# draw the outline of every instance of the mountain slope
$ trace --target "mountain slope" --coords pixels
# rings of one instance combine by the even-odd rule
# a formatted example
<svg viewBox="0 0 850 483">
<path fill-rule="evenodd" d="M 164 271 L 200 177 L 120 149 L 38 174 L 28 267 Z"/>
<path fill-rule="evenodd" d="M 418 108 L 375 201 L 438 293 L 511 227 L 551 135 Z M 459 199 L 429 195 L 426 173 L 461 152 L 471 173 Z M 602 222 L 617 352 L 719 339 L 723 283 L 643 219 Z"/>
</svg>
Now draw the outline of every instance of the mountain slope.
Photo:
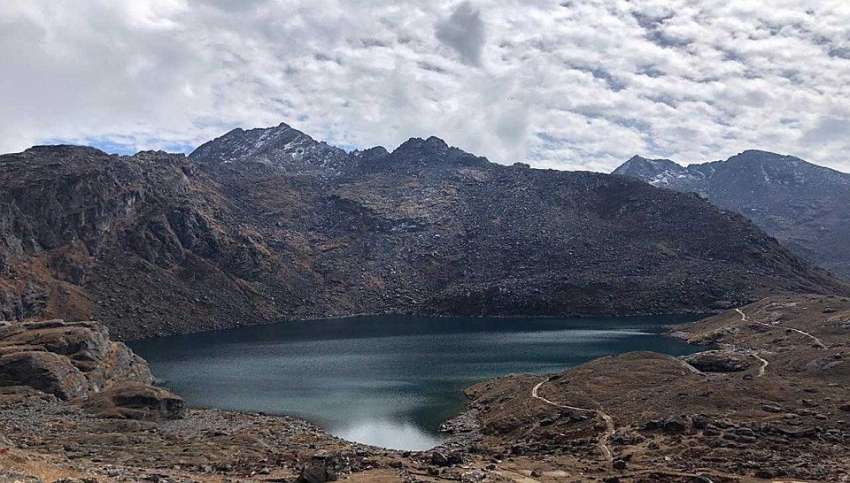
<svg viewBox="0 0 850 483">
<path fill-rule="evenodd" d="M 641 179 L 655 186 L 700 194 L 721 208 L 737 211 L 751 219 L 760 227 L 777 238 L 797 254 L 850 280 L 850 175 L 808 163 L 798 158 L 761 151 L 746 151 L 725 161 L 691 165 L 684 167 L 667 160 L 650 160 L 635 156 L 612 173 Z"/>
<path fill-rule="evenodd" d="M 775 292 L 847 292 L 847 287 L 794 257 L 744 218 L 722 211 L 695 196 L 655 188 L 633 179 L 593 173 L 570 173 L 501 166 L 449 146 L 437 138 L 411 139 L 391 153 L 382 148 L 342 155 L 284 125 L 266 130 L 235 131 L 204 146 L 190 156 L 145 151 L 134 156 L 111 156 L 91 148 L 67 146 L 36 147 L 22 153 L 0 156 L 0 318 L 58 317 L 104 320 L 116 337 L 125 339 L 237 326 L 289 318 L 308 318 L 387 312 L 491 315 L 628 314 L 659 312 L 704 312 L 732 306 Z M 301 139 L 302 156 L 291 156 L 291 139 Z"/>
</svg>

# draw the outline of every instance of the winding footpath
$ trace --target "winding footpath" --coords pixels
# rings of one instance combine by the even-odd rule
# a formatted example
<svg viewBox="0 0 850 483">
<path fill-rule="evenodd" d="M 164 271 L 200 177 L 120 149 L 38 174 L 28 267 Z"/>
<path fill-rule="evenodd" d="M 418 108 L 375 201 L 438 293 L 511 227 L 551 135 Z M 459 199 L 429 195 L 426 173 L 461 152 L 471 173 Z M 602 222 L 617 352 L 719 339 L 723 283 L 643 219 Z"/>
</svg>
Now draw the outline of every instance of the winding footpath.
<svg viewBox="0 0 850 483">
<path fill-rule="evenodd" d="M 755 324 L 769 328 L 769 329 L 780 328 L 785 329 L 800 334 L 809 338 L 813 341 L 815 346 L 822 349 L 827 349 L 827 346 L 817 337 L 809 333 L 796 328 L 779 325 L 773 325 L 762 322 L 755 322 Z M 760 361 L 762 365 L 761 366 L 756 377 L 762 377 L 765 373 L 769 362 L 760 356 L 754 351 L 748 351 L 750 355 Z M 744 311 L 739 308 L 734 309 L 741 317 L 741 321 L 748 322 L 749 318 Z"/>
<path fill-rule="evenodd" d="M 566 409 L 579 412 L 586 412 L 593 413 L 602 419 L 606 425 L 606 430 L 598 439 L 598 447 L 603 456 L 609 463 L 613 461 L 613 453 L 608 443 L 615 431 L 615 425 L 612 417 L 600 410 L 596 409 L 581 408 L 573 406 L 558 404 L 539 395 L 539 390 L 543 385 L 551 380 L 551 376 L 536 384 L 532 389 L 531 397 L 539 400 L 548 405 L 562 409 Z"/>
<path fill-rule="evenodd" d="M 800 334 L 809 338 L 814 342 L 815 346 L 820 348 L 825 349 L 828 347 L 819 338 L 805 331 L 791 327 L 780 325 L 773 325 L 762 322 L 756 322 L 756 324 L 770 328 L 782 328 Z M 740 309 L 734 309 L 742 316 L 741 321 L 749 321 L 748 316 Z"/>
<path fill-rule="evenodd" d="M 767 360 L 758 355 L 757 352 L 750 349 L 746 349 L 745 352 L 752 357 L 758 360 L 761 364 L 755 377 L 763 377 L 769 364 Z M 749 319 L 745 312 L 739 308 L 733 310 L 735 310 L 741 317 L 741 321 L 749 321 Z M 770 325 L 762 323 L 757 323 L 763 325 Z"/>
<path fill-rule="evenodd" d="M 769 364 L 769 362 L 754 352 L 751 352 L 750 355 L 754 358 L 760 361 L 761 365 L 758 370 L 756 377 L 763 377 Z"/>
<path fill-rule="evenodd" d="M 795 328 L 785 327 L 787 329 L 805 336 L 813 340 L 817 347 L 822 349 L 826 349 L 827 347 L 820 339 L 813 335 L 809 333 Z"/>
</svg>

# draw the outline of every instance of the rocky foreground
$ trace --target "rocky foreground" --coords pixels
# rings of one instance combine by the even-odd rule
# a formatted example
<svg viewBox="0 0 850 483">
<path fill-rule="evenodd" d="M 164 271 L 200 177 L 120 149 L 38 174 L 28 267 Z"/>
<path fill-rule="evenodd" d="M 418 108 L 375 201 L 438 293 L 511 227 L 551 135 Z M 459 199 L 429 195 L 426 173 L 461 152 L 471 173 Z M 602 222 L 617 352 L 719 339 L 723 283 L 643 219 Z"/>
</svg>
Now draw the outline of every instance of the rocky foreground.
<svg viewBox="0 0 850 483">
<path fill-rule="evenodd" d="M 825 296 L 774 297 L 678 328 L 674 334 L 708 350 L 682 359 L 653 353 L 631 353 L 597 360 L 552 376 L 514 375 L 481 383 L 468 389 L 469 410 L 444 426 L 453 435 L 445 445 L 426 452 L 396 452 L 334 439 L 309 423 L 290 418 L 183 408 L 178 397 L 149 385 L 143 362 L 128 356 L 120 344 L 105 342 L 96 323 L 5 325 L 0 333 L 0 467 L 10 481 L 325 481 L 612 481 L 850 481 L 850 303 L 850 299 Z M 80 375 L 74 388 L 34 382 L 50 380 L 61 371 Z M 57 366 L 31 364 L 24 381 L 17 361 L 57 360 Z"/>
</svg>

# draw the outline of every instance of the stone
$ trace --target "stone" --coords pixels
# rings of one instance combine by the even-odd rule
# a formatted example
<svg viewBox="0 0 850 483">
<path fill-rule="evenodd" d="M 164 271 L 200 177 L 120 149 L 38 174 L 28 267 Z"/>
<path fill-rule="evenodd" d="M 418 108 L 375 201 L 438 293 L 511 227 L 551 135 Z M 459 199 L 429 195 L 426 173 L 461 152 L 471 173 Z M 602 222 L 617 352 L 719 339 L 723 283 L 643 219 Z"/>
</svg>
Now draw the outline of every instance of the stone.
<svg viewBox="0 0 850 483">
<path fill-rule="evenodd" d="M 701 352 L 687 356 L 683 358 L 689 364 L 701 371 L 712 373 L 720 373 L 741 372 L 749 369 L 752 365 L 752 358 L 744 354 L 732 351 L 716 350 Z"/>
<path fill-rule="evenodd" d="M 164 389 L 145 384 L 129 382 L 113 386 L 92 396 L 83 403 L 83 407 L 89 412 L 101 417 L 153 421 L 182 418 L 184 411 L 184 402 L 181 398 Z"/>
<path fill-rule="evenodd" d="M 430 461 L 432 465 L 438 466 L 442 467 L 449 466 L 448 457 L 444 453 L 440 452 L 433 452 L 431 455 Z"/>
<path fill-rule="evenodd" d="M 88 379 L 65 357 L 48 352 L 25 350 L 0 357 L 0 386 L 15 386 L 19 385 L 28 386 L 43 392 L 54 395 L 65 400 L 76 398 L 85 395 L 88 391 Z"/>
<path fill-rule="evenodd" d="M 325 452 L 320 452 L 313 455 L 310 461 L 305 465 L 300 474 L 298 481 L 302 483 L 323 483 L 331 481 L 337 481 L 338 475 L 334 467 L 336 462 L 336 458 Z"/>
<path fill-rule="evenodd" d="M 676 416 L 660 420 L 650 420 L 643 425 L 643 430 L 652 431 L 659 430 L 670 433 L 680 433 L 685 432 L 688 428 L 688 421 L 683 417 L 677 417 Z"/>
</svg>

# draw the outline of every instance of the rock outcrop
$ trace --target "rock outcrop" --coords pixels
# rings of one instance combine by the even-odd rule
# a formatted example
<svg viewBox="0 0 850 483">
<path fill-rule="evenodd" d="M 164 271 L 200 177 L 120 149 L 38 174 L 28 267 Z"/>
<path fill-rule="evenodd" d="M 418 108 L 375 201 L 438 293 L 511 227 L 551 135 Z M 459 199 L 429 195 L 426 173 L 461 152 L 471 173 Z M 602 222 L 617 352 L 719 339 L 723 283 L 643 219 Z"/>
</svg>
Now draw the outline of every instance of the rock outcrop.
<svg viewBox="0 0 850 483">
<path fill-rule="evenodd" d="M 90 396 L 83 404 L 84 409 L 100 417 L 141 420 L 180 419 L 184 414 L 184 404 L 181 398 L 164 389 L 137 382 L 124 382 L 115 384 L 104 390 Z"/>
<path fill-rule="evenodd" d="M 0 386 L 29 386 L 64 399 L 86 398 L 114 383 L 131 381 L 147 384 L 153 383 L 148 364 L 122 343 L 110 340 L 107 329 L 99 322 L 66 322 L 59 319 L 40 322 L 0 322 Z"/>
<path fill-rule="evenodd" d="M 40 322 L 0 322 L 0 387 L 13 388 L 17 387 L 30 388 L 82 406 L 99 417 L 153 420 L 180 418 L 183 412 L 183 400 L 162 388 L 152 386 L 153 379 L 148 364 L 122 343 L 110 340 L 107 329 L 98 322 L 66 322 L 59 319 Z"/>
<path fill-rule="evenodd" d="M 683 358 L 685 361 L 697 369 L 704 372 L 713 373 L 742 372 L 750 368 L 754 362 L 752 356 L 745 353 L 726 350 L 711 350 L 697 353 Z"/>
</svg>

